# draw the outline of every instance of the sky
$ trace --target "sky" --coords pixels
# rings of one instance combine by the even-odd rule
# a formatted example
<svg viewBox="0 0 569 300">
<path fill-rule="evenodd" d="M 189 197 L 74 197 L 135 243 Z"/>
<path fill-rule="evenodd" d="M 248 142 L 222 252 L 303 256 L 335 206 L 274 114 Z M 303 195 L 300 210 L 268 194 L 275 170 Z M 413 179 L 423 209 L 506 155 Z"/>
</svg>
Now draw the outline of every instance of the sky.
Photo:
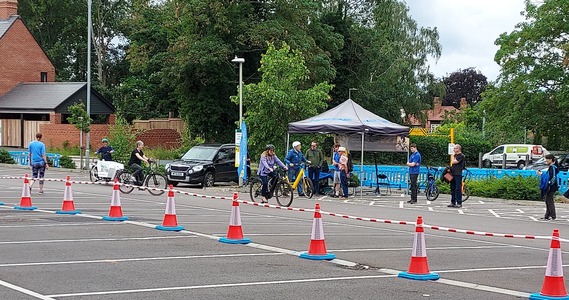
<svg viewBox="0 0 569 300">
<path fill-rule="evenodd" d="M 524 0 L 405 0 L 410 10 L 410 14 L 420 27 L 437 27 L 439 34 L 439 42 L 442 47 L 442 54 L 438 61 L 430 59 L 430 70 L 438 77 L 444 77 L 458 70 L 473 67 L 487 77 L 488 81 L 495 81 L 500 71 L 500 66 L 494 62 L 494 56 L 499 47 L 493 44 L 502 32 L 510 33 L 515 29 L 515 25 L 525 20 L 521 13 L 524 9 Z"/>
</svg>

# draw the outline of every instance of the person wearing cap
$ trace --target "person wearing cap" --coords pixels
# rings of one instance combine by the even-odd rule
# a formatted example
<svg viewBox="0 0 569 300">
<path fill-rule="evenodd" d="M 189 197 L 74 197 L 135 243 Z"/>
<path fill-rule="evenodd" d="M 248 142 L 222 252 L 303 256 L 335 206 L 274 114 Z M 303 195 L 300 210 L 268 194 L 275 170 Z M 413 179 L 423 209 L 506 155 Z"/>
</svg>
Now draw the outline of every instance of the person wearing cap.
<svg viewBox="0 0 569 300">
<path fill-rule="evenodd" d="M 268 190 L 269 177 L 271 178 L 273 190 L 276 185 L 274 184 L 278 176 L 278 175 L 274 168 L 276 164 L 287 170 L 287 166 L 281 162 L 275 153 L 275 147 L 271 144 L 267 144 L 265 150 L 261 155 L 258 171 L 257 173 L 262 182 L 262 187 L 261 191 L 262 197 L 262 203 L 268 203 L 268 200 L 273 192 Z"/>
<path fill-rule="evenodd" d="M 342 199 L 347 199 L 348 195 L 348 177 L 347 177 L 349 172 L 348 167 L 348 160 L 347 151 L 345 147 L 338 147 L 338 152 L 340 156 L 339 160 L 340 178 L 340 184 L 342 192 L 343 195 L 339 198 Z"/>
<path fill-rule="evenodd" d="M 298 141 L 296 141 L 291 144 L 293 148 L 289 150 L 285 158 L 285 162 L 288 167 L 289 165 L 288 176 L 290 181 L 293 182 L 295 181 L 298 174 L 299 174 L 302 163 L 312 163 L 306 159 L 301 151 L 301 143 Z M 301 183 L 297 187 L 297 191 L 299 196 L 304 196 Z"/>
<path fill-rule="evenodd" d="M 108 141 L 109 142 L 107 138 L 103 138 L 102 141 L 102 146 L 94 153 L 97 155 L 101 155 L 101 159 L 105 161 L 112 161 L 112 157 L 111 153 L 115 152 L 114 151 L 114 149 L 110 146 L 108 145 Z"/>
</svg>

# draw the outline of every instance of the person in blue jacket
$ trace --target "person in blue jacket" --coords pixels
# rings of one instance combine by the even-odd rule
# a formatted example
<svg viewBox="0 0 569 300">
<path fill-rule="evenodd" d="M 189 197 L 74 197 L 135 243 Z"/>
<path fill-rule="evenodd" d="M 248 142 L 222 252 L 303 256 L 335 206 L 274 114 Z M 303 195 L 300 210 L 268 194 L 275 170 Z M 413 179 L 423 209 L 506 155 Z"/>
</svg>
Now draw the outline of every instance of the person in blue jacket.
<svg viewBox="0 0 569 300">
<path fill-rule="evenodd" d="M 290 181 L 293 182 L 295 181 L 298 174 L 299 174 L 302 163 L 310 163 L 310 161 L 307 161 L 305 157 L 301 151 L 301 143 L 298 141 L 291 143 L 293 148 L 289 150 L 285 158 L 285 165 L 289 166 L 288 175 Z M 301 183 L 297 187 L 297 191 L 299 196 L 304 196 Z"/>
</svg>

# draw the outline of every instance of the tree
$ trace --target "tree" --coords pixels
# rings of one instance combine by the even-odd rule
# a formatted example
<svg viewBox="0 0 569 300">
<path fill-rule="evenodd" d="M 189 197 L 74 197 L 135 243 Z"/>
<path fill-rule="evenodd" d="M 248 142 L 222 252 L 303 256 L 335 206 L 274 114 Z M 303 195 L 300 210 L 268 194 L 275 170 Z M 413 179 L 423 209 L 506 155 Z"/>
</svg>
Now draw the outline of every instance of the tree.
<svg viewBox="0 0 569 300">
<path fill-rule="evenodd" d="M 290 46 L 283 42 L 280 49 L 276 49 L 273 44 L 269 43 L 267 53 L 262 57 L 259 71 L 263 75 L 260 83 L 243 85 L 243 105 L 247 107 L 245 118 L 249 131 L 249 143 L 252 153 L 263 151 L 265 144 L 284 145 L 288 123 L 315 115 L 321 112 L 327 106 L 328 94 L 333 87 L 326 82 L 319 83 L 309 88 L 304 88 L 309 78 L 309 71 L 305 64 L 302 54 L 297 50 L 291 50 Z M 239 99 L 236 95 L 231 98 L 234 103 L 239 103 Z"/>
<path fill-rule="evenodd" d="M 502 68 L 496 86 L 485 93 L 481 109 L 485 109 L 488 115 L 488 123 L 494 137 L 501 142 L 508 142 L 519 137 L 504 134 L 510 132 L 518 132 L 525 128 L 531 132 L 535 143 L 542 143 L 542 137 L 547 137 L 546 148 L 551 149 L 569 147 L 569 142 L 566 137 L 566 125 L 569 121 L 569 70 L 566 66 L 569 24 L 565 19 L 569 13 L 569 2 L 562 0 L 546 0 L 540 5 L 528 0 L 526 0 L 524 13 L 526 20 L 517 25 L 511 33 L 503 33 L 495 42 L 499 47 L 494 59 Z"/>
<path fill-rule="evenodd" d="M 484 91 L 487 84 L 488 84 L 487 79 L 481 72 L 476 70 L 473 68 L 468 68 L 463 70 L 461 69 L 452 73 L 448 76 L 442 79 L 446 89 L 446 95 L 443 99 L 443 105 L 451 105 L 459 109 L 461 98 L 466 98 L 467 103 L 471 106 L 473 106 L 481 99 L 481 95 Z"/>
</svg>

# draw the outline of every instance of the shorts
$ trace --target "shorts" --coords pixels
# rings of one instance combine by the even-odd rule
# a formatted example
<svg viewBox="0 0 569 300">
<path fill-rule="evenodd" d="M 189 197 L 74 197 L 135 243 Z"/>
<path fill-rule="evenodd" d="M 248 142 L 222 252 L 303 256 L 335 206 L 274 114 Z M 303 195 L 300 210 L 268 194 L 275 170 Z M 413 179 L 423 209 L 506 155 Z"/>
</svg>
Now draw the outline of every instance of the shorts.
<svg viewBox="0 0 569 300">
<path fill-rule="evenodd" d="M 32 178 L 44 178 L 45 172 L 46 167 L 44 163 L 35 163 L 33 164 L 32 165 Z"/>
<path fill-rule="evenodd" d="M 341 172 L 343 171 L 339 171 L 335 170 L 334 172 L 333 183 L 336 184 L 340 184 L 341 182 Z"/>
</svg>

